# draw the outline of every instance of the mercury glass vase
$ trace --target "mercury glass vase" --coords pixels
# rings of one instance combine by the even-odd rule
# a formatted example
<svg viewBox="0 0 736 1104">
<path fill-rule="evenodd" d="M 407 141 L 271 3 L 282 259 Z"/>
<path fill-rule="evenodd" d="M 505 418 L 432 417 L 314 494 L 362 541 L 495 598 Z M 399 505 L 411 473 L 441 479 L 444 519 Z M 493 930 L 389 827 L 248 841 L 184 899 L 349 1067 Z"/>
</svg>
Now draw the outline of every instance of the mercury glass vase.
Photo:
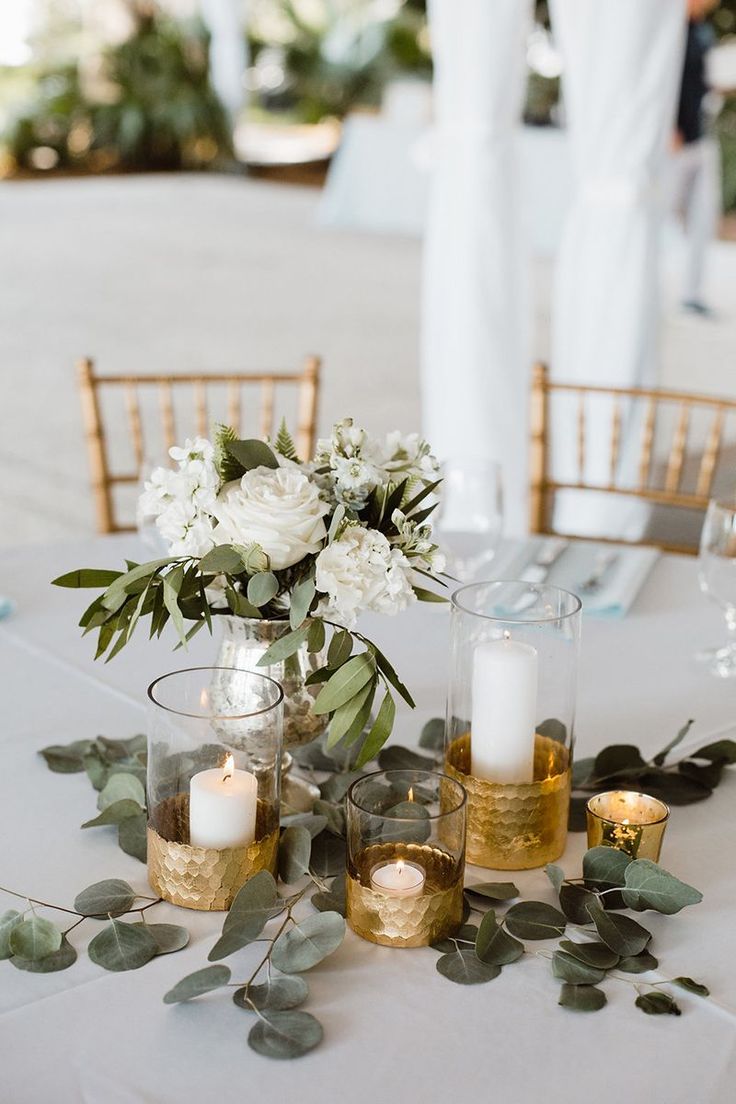
<svg viewBox="0 0 736 1104">
<path fill-rule="evenodd" d="M 309 652 L 305 643 L 291 656 L 280 662 L 259 668 L 258 663 L 270 645 L 291 631 L 288 620 L 264 620 L 227 615 L 216 618 L 222 626 L 222 637 L 216 662 L 219 667 L 236 668 L 261 672 L 279 683 L 284 691 L 283 724 L 282 799 L 286 808 L 295 811 L 307 810 L 319 795 L 314 786 L 291 774 L 292 760 L 288 750 L 313 742 L 324 733 L 328 724 L 328 716 L 314 713 L 313 704 L 321 685 L 306 686 L 307 675 L 325 665 L 327 651 Z"/>
</svg>

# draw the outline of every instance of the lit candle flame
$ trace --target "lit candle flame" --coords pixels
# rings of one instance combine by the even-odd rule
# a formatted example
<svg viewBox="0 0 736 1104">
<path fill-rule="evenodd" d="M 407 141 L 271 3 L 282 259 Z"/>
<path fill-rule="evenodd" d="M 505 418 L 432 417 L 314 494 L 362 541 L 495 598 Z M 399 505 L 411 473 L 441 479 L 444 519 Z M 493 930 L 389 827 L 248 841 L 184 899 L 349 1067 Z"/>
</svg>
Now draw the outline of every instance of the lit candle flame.
<svg viewBox="0 0 736 1104">
<path fill-rule="evenodd" d="M 226 758 L 223 768 L 223 784 L 232 778 L 234 771 L 234 758 L 232 754 L 229 754 Z"/>
<path fill-rule="evenodd" d="M 414 800 L 413 787 L 410 787 L 408 791 L 407 798 L 408 802 L 413 802 Z"/>
<path fill-rule="evenodd" d="M 503 641 L 507 641 L 511 639 L 511 634 L 509 630 L 504 630 L 503 633 Z"/>
<path fill-rule="evenodd" d="M 399 876 L 403 875 L 404 867 L 404 859 L 397 859 L 397 873 Z"/>
</svg>

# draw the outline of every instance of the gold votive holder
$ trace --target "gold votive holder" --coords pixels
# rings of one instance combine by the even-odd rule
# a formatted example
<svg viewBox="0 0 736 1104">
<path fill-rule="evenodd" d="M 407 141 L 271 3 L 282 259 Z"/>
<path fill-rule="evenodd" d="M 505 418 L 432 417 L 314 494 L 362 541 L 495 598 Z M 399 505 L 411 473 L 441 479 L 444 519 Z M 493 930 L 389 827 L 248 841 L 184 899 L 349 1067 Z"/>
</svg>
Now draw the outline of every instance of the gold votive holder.
<svg viewBox="0 0 736 1104">
<path fill-rule="evenodd" d="M 255 841 L 247 846 L 221 849 L 193 846 L 189 843 L 189 795 L 179 794 L 163 802 L 154 809 L 147 831 L 148 873 L 151 888 L 163 899 L 182 907 L 204 911 L 228 910 L 239 889 L 255 874 L 264 869 L 276 874 L 279 833 L 278 819 L 272 808 L 260 800 L 257 807 Z"/>
<path fill-rule="evenodd" d="M 659 858 L 670 811 L 667 804 L 658 799 L 636 791 L 614 790 L 595 795 L 587 802 L 587 835 L 588 847 L 609 846 L 625 852 L 633 858 L 645 858 L 656 862 Z"/>
<path fill-rule="evenodd" d="M 147 854 L 149 880 L 153 890 L 164 899 L 179 906 L 202 911 L 228 910 L 238 890 L 254 875 L 262 870 L 277 871 L 283 720 L 283 690 L 277 682 L 260 673 L 239 668 L 203 667 L 176 671 L 155 680 L 148 689 Z"/>
<path fill-rule="evenodd" d="M 416 770 L 377 771 L 354 782 L 348 793 L 347 808 L 348 863 L 347 876 L 347 921 L 354 932 L 370 942 L 393 947 L 423 947 L 454 933 L 463 920 L 463 888 L 466 818 L 466 795 L 461 783 L 439 773 Z"/>
<path fill-rule="evenodd" d="M 519 870 L 540 867 L 559 858 L 566 844 L 571 784 L 570 754 L 564 744 L 536 733 L 534 748 L 534 780 L 527 784 L 499 784 L 470 775 L 470 734 L 466 733 L 448 745 L 445 768 L 448 775 L 463 784 L 468 796 L 467 829 L 467 862 L 480 866 L 500 870 Z"/>
</svg>

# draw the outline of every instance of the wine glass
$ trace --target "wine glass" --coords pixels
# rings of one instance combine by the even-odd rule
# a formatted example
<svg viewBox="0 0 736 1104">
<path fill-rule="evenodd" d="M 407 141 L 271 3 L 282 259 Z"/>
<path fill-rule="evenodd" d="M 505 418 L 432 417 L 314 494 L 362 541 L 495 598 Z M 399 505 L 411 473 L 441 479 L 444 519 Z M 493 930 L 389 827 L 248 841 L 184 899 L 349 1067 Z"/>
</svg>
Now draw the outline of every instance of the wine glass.
<svg viewBox="0 0 736 1104">
<path fill-rule="evenodd" d="M 711 673 L 723 678 L 736 677 L 736 501 L 729 503 L 724 501 L 712 500 L 707 508 L 701 536 L 699 556 L 699 581 L 701 590 L 721 607 L 725 616 L 729 637 L 726 645 L 700 652 L 697 657 L 707 663 Z"/>
<path fill-rule="evenodd" d="M 440 506 L 436 525 L 440 547 L 447 557 L 447 573 L 463 582 L 474 581 L 494 557 L 501 538 L 503 525 L 503 506 L 501 468 L 496 462 L 480 457 L 452 458 L 444 464 Z"/>
</svg>

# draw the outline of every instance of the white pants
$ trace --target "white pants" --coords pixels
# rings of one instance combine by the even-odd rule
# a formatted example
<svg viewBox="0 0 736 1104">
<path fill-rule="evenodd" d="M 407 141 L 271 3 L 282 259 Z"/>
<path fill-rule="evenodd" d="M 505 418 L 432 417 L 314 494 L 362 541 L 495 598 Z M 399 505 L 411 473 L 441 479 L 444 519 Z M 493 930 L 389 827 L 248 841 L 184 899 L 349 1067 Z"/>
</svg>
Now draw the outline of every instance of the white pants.
<svg viewBox="0 0 736 1104">
<path fill-rule="evenodd" d="M 704 138 L 683 146 L 672 156 L 670 178 L 672 207 L 683 222 L 686 238 L 686 256 L 683 289 L 683 301 L 702 303 L 707 249 L 716 234 L 720 208 L 720 153 L 716 139 Z"/>
</svg>

